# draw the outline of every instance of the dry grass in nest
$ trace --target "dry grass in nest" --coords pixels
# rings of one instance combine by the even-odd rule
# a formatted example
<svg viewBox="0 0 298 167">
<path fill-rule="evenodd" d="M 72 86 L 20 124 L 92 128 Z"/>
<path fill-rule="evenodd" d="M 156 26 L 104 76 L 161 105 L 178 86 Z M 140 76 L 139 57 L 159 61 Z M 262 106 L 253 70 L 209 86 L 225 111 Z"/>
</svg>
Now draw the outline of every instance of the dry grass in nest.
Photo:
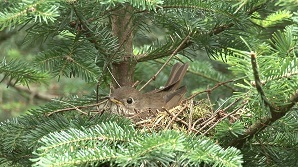
<svg viewBox="0 0 298 167">
<path fill-rule="evenodd" d="M 120 106 L 110 105 L 109 100 L 105 100 L 95 104 L 65 108 L 53 111 L 47 114 L 49 116 L 56 113 L 60 112 L 71 111 L 75 110 L 87 116 L 87 111 L 90 112 L 100 114 L 104 112 L 110 112 L 118 114 L 128 118 L 135 124 L 137 128 L 141 129 L 145 129 L 151 131 L 157 131 L 161 130 L 172 129 L 182 131 L 189 133 L 200 134 L 206 134 L 215 128 L 215 126 L 225 119 L 228 119 L 231 124 L 242 117 L 241 116 L 247 113 L 247 109 L 245 107 L 248 102 L 246 101 L 241 101 L 240 99 L 236 99 L 227 106 L 225 108 L 221 108 L 214 111 L 213 107 L 209 101 L 205 100 L 197 101 L 193 101 L 192 99 L 186 100 L 178 106 L 172 109 L 168 110 L 164 109 L 158 112 L 146 111 L 140 113 L 138 112 L 131 113 L 127 115 L 127 111 Z"/>
<path fill-rule="evenodd" d="M 242 102 L 240 106 L 236 104 L 241 100 L 235 99 L 236 100 L 224 108 L 218 109 L 214 111 L 210 103 L 206 100 L 197 101 L 189 100 L 184 102 L 180 105 L 170 110 L 164 110 L 143 119 L 133 120 L 137 128 L 144 129 L 152 131 L 157 131 L 161 130 L 172 129 L 194 134 L 201 134 L 205 135 L 209 132 L 213 132 L 216 125 L 222 121 L 226 119 L 232 124 L 248 111 L 244 108 L 247 102 Z M 231 108 L 235 108 L 232 111 Z"/>
<path fill-rule="evenodd" d="M 194 100 L 189 100 L 174 108 L 169 110 L 164 109 L 156 114 L 146 118 L 139 120 L 133 120 L 138 128 L 142 128 L 156 130 L 174 129 L 176 130 L 190 132 L 199 133 L 198 129 L 200 128 L 202 122 L 203 122 L 209 118 L 212 117 L 212 107 L 208 103 L 203 100 L 196 102 L 192 101 Z"/>
</svg>

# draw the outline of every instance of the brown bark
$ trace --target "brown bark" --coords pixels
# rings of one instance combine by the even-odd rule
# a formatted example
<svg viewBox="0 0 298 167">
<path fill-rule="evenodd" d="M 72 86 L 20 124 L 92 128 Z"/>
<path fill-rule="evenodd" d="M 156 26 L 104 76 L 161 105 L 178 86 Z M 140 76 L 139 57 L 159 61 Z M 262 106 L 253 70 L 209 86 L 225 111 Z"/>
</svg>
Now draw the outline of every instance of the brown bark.
<svg viewBox="0 0 298 167">
<path fill-rule="evenodd" d="M 120 9 L 118 9 L 113 11 L 112 14 L 111 20 L 112 24 L 112 31 L 114 35 L 118 38 L 120 49 L 120 50 L 124 51 L 119 53 L 122 55 L 116 55 L 116 57 L 120 57 L 120 62 L 114 62 L 112 65 L 112 73 L 119 84 L 121 86 L 132 86 L 133 82 L 134 70 L 136 63 L 134 59 L 133 52 L 133 47 L 132 43 L 133 39 L 133 20 L 132 16 L 133 8 L 128 4 L 125 5 L 118 8 Z M 113 85 L 115 88 L 119 87 L 117 83 L 114 80 Z"/>
</svg>

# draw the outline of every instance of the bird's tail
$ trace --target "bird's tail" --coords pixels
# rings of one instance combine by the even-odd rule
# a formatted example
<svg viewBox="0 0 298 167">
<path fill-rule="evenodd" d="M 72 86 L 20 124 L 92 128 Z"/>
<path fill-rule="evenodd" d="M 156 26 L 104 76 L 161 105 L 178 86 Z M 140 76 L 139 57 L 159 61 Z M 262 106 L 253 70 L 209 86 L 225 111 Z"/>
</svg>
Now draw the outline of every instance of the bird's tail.
<svg viewBox="0 0 298 167">
<path fill-rule="evenodd" d="M 174 90 L 178 89 L 186 73 L 187 69 L 189 65 L 188 63 L 183 64 L 178 62 L 179 63 L 177 63 L 173 66 L 168 80 L 164 87 L 164 89 L 173 90 Z"/>
</svg>

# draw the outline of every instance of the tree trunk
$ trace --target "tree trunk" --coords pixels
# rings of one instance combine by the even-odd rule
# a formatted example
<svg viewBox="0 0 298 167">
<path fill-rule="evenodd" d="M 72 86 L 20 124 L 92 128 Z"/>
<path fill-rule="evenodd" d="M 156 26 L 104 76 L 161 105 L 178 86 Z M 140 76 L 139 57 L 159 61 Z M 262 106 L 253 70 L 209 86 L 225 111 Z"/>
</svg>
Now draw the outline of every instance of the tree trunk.
<svg viewBox="0 0 298 167">
<path fill-rule="evenodd" d="M 134 60 L 133 53 L 133 47 L 132 43 L 133 39 L 133 25 L 132 16 L 133 8 L 128 4 L 127 4 L 112 12 L 112 18 L 111 16 L 112 26 L 112 31 L 114 35 L 118 38 L 120 49 L 124 51 L 125 52 L 121 52 L 121 55 L 116 55 L 116 56 L 121 58 L 121 62 L 114 62 L 112 65 L 112 73 L 119 84 L 119 85 L 114 81 L 113 82 L 113 86 L 114 88 L 118 88 L 119 86 L 131 86 L 133 83 L 134 69 L 136 65 L 136 61 Z"/>
</svg>

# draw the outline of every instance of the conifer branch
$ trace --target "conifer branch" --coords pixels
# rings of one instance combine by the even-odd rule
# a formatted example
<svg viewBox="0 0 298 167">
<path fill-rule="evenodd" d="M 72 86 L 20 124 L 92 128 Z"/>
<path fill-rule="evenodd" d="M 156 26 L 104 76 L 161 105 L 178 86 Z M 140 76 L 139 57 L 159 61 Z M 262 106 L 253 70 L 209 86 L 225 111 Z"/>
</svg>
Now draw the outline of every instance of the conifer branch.
<svg viewBox="0 0 298 167">
<path fill-rule="evenodd" d="M 210 36 L 219 34 L 220 33 L 226 30 L 227 30 L 235 25 L 234 23 L 230 23 L 216 27 L 212 30 L 209 33 Z M 246 12 L 248 16 L 252 15 L 252 14 L 260 9 L 262 9 L 266 3 L 265 1 L 264 3 L 258 6 L 257 6 Z"/>
<path fill-rule="evenodd" d="M 259 76 L 258 67 L 256 57 L 256 53 L 252 52 L 250 53 L 251 59 L 251 61 L 253 73 L 256 86 L 256 88 L 258 92 L 261 96 L 261 98 L 263 101 L 265 105 L 265 106 L 269 107 L 270 111 L 273 110 L 274 110 L 274 108 L 271 103 L 267 98 L 262 88 L 262 85 L 261 80 Z"/>
<path fill-rule="evenodd" d="M 214 86 L 213 87 L 203 91 L 198 92 L 193 94 L 189 97 L 186 99 L 184 100 L 186 101 L 191 99 L 200 94 L 205 93 L 211 92 L 221 86 L 232 82 L 234 82 L 237 80 L 229 80 L 227 81 L 218 83 Z"/>
<path fill-rule="evenodd" d="M 294 71 L 296 72 L 290 72 L 286 73 L 283 75 L 271 78 L 272 79 L 260 80 L 260 82 L 262 86 L 269 82 L 270 81 L 277 80 L 285 78 L 289 79 L 290 78 L 293 76 L 294 76 L 298 75 L 298 71 Z M 250 82 L 252 86 L 256 86 L 256 82 L 254 81 L 252 81 Z"/>
<path fill-rule="evenodd" d="M 78 111 L 82 109 L 87 108 L 98 106 L 102 104 L 107 102 L 107 100 L 104 100 L 104 101 L 94 104 L 87 105 L 81 106 L 75 106 L 68 108 L 64 108 L 53 111 L 47 114 L 47 116 L 50 116 L 57 113 L 62 112 L 70 111 L 74 110 L 78 110 Z M 84 112 L 79 111 L 82 113 L 86 115 L 86 113 Z"/>
<path fill-rule="evenodd" d="M 190 38 L 193 33 L 192 31 L 191 31 L 178 46 L 172 53 L 167 60 L 162 66 L 156 73 L 156 74 L 147 81 L 140 89 L 141 90 L 148 85 L 151 81 L 155 80 L 155 79 L 157 76 L 169 62 L 179 51 L 181 47 L 182 47 L 188 42 Z"/>
<path fill-rule="evenodd" d="M 297 33 L 291 30 L 273 37 L 272 43 L 267 45 L 267 41 L 253 32 L 258 25 L 254 20 L 264 21 L 263 17 L 278 7 L 271 1 L 204 1 L 174 0 L 165 1 L 155 0 L 148 2 L 148 0 L 114 0 L 101 3 L 52 1 L 20 2 L 3 1 L 0 5 L 4 7 L 0 14 L 4 18 L 3 27 L 12 27 L 34 21 L 35 25 L 30 29 L 33 39 L 45 39 L 50 36 L 59 38 L 47 38 L 47 41 L 62 41 L 67 43 L 54 43 L 56 47 L 43 53 L 40 60 L 43 67 L 61 75 L 84 76 L 87 82 L 98 80 L 98 88 L 106 77 L 108 68 L 116 63 L 133 69 L 138 62 L 171 57 L 162 66 L 161 70 L 175 54 L 185 50 L 185 57 L 191 55 L 186 49 L 192 47 L 199 49 L 205 48 L 206 52 L 216 55 L 227 56 L 227 60 L 234 60 L 235 66 L 230 66 L 237 78 L 244 76 L 239 83 L 237 79 L 230 80 L 209 72 L 207 63 L 196 63 L 197 59 L 192 64 L 205 80 L 214 82 L 207 90 L 193 94 L 192 98 L 201 93 L 207 93 L 207 98 L 197 103 L 191 100 L 174 109 L 161 113 L 160 117 L 152 118 L 161 124 L 151 124 L 157 131 L 151 132 L 137 130 L 128 119 L 111 114 L 97 114 L 103 107 L 98 103 L 94 104 L 95 96 L 54 101 L 42 107 L 30 110 L 29 114 L 0 123 L 0 165 L 13 166 L 105 166 L 176 166 L 241 166 L 243 162 L 242 153 L 245 157 L 245 165 L 254 166 L 275 166 L 293 159 L 291 163 L 297 162 L 291 151 L 297 151 L 288 147 L 297 144 L 293 130 L 297 125 L 297 112 L 292 112 L 298 100 L 296 59 L 294 50 L 297 46 Z M 26 84 L 43 81 L 48 77 L 33 69 L 28 64 L 4 62 L 1 69 L 5 79 L 11 79 Z M 142 47 L 139 55 L 135 56 L 132 51 L 130 35 L 136 33 L 136 42 L 143 35 L 151 39 L 146 30 L 160 26 L 168 30 L 162 36 L 167 36 L 169 40 Z M 227 87 L 236 82 L 240 91 L 220 104 L 217 110 L 213 111 L 213 103 L 208 96 L 221 86 Z M 256 61 L 256 55 L 251 52 L 251 63 L 243 53 L 235 51 L 246 46 L 238 40 L 239 33 L 250 37 L 248 42 L 265 56 Z M 256 156 L 250 152 L 257 152 L 258 146 L 251 145 L 253 151 L 240 150 L 233 147 L 241 148 L 255 135 L 266 155 Z M 26 10 L 29 3 L 42 4 L 28 10 L 26 14 L 10 20 L 12 14 L 23 12 L 22 5 Z M 179 46 L 190 31 L 194 32 L 183 45 Z M 264 4 L 268 10 L 259 13 L 263 16 L 258 18 L 257 9 L 264 9 Z M 250 69 L 252 69 L 255 84 L 246 80 L 251 77 Z M 224 149 L 210 138 L 219 141 L 229 148 Z M 117 74 L 126 74 L 118 71 L 112 71 L 118 81 Z M 184 134 L 186 128 L 195 135 Z M 280 144 L 280 148 L 273 150 L 275 144 Z M 138 9 L 145 13 L 135 14 Z M 124 14 L 129 14 L 129 20 L 125 18 Z M 273 157 L 278 159 L 274 162 L 270 161 Z M 167 131 L 159 130 L 166 126 Z M 276 124 L 283 126 L 275 129 Z M 262 105 L 255 105 L 259 100 Z M 263 156 L 269 160 L 264 162 Z M 283 117 L 282 121 L 274 122 Z M 273 155 L 276 150 L 281 152 Z M 276 30 L 274 26 L 269 30 Z M 217 98 L 227 97 L 221 95 Z M 34 92 L 28 92 L 33 96 Z M 159 71 L 152 79 L 158 75 Z"/>
<path fill-rule="evenodd" d="M 36 90 L 29 89 L 28 87 L 23 86 L 19 85 L 15 85 L 11 83 L 8 83 L 8 85 L 14 88 L 18 91 L 24 92 L 30 94 L 31 96 L 31 97 L 39 99 L 46 101 L 50 101 L 55 98 L 57 97 L 57 96 L 49 94 L 41 93 L 40 91 Z"/>
<path fill-rule="evenodd" d="M 211 81 L 218 83 L 218 86 L 223 86 L 230 89 L 234 92 L 237 90 L 233 87 L 227 84 L 228 83 L 232 82 L 231 81 L 225 82 L 221 82 L 215 78 L 209 76 L 199 72 L 189 69 L 188 72 L 195 75 L 199 76 Z M 235 82 L 235 80 L 232 81 Z"/>
<path fill-rule="evenodd" d="M 251 52 L 251 61 L 254 74 L 256 88 L 258 92 L 261 96 L 261 98 L 266 106 L 269 108 L 270 115 L 260 119 L 250 126 L 243 135 L 241 135 L 236 138 L 229 143 L 228 146 L 233 146 L 239 148 L 239 149 L 243 147 L 246 142 L 247 141 L 253 138 L 253 136 L 254 136 L 259 133 L 267 127 L 271 125 L 276 121 L 286 115 L 291 109 L 298 101 L 298 91 L 297 91 L 292 95 L 288 101 L 289 102 L 287 105 L 281 106 L 273 106 L 266 97 L 261 85 L 261 81 L 259 77 L 255 53 Z"/>
<path fill-rule="evenodd" d="M 88 25 L 88 23 L 87 21 L 77 9 L 74 5 L 73 3 L 72 6 L 72 7 L 75 13 L 79 20 L 79 23 L 71 23 L 70 25 L 75 26 L 78 24 L 78 34 L 82 33 L 80 32 L 84 33 L 91 43 L 93 43 L 95 48 L 99 51 L 105 56 L 107 57 L 108 56 L 104 50 L 102 48 L 100 44 L 95 38 L 95 34 L 93 34 L 91 29 Z"/>
<path fill-rule="evenodd" d="M 192 74 L 206 79 L 207 80 L 211 80 L 209 81 L 216 82 L 218 84 L 217 87 L 219 86 L 223 86 L 233 91 L 233 92 L 237 91 L 236 88 L 232 87 L 233 86 L 228 85 L 228 83 L 233 82 L 237 81 L 236 80 L 224 82 L 221 82 L 220 80 L 210 76 L 206 75 L 207 74 L 209 73 L 210 74 L 209 72 L 204 73 L 193 70 L 190 68 L 188 68 L 187 72 Z M 160 60 L 156 59 L 158 60 L 153 60 L 156 62 L 160 64 L 163 64 L 164 62 Z M 208 89 L 207 89 L 206 91 L 206 92 L 210 92 L 208 91 L 207 90 L 210 90 Z M 218 73 L 217 71 L 216 73 Z"/>
<path fill-rule="evenodd" d="M 223 32 L 228 30 L 234 26 L 235 26 L 235 23 L 231 23 L 233 22 L 224 24 L 220 25 L 217 25 L 208 32 L 207 33 L 209 37 L 215 36 Z M 263 7 L 264 7 L 265 1 L 263 4 L 253 7 L 252 9 L 246 12 L 245 12 L 247 16 L 249 16 L 253 14 L 255 12 Z M 194 43 L 195 42 L 190 40 L 180 47 L 179 48 L 177 52 L 179 52 L 193 45 Z M 154 59 L 165 57 L 171 54 L 172 51 L 169 48 L 168 51 L 165 51 L 160 55 L 156 57 L 151 58 Z M 141 62 L 147 60 L 146 58 L 147 54 L 141 54 L 139 55 L 138 56 L 138 60 L 136 61 Z M 165 7 L 170 9 L 173 8 L 177 8 L 174 6 L 165 6 Z M 194 6 L 187 6 L 187 5 L 183 7 L 186 8 L 194 8 Z M 147 10 L 145 10 L 141 12 L 150 12 Z M 156 9 L 156 11 L 162 8 L 160 8 L 160 7 Z M 196 35 L 196 33 L 191 34 L 194 35 Z"/>
</svg>

